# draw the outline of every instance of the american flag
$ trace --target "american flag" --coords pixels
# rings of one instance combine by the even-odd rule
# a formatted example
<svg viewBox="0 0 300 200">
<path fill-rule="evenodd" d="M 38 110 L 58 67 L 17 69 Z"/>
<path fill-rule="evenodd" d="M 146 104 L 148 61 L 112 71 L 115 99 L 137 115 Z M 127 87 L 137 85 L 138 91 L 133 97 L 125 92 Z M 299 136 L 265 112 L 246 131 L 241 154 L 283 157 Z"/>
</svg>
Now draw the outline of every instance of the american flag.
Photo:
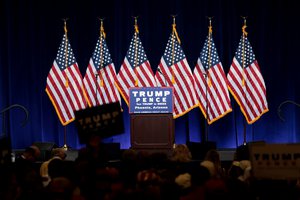
<svg viewBox="0 0 300 200">
<path fill-rule="evenodd" d="M 107 104 L 115 102 L 121 102 L 120 95 L 115 85 L 116 75 L 115 67 L 113 63 L 103 34 L 102 33 L 97 42 L 96 47 L 91 58 L 90 58 L 88 66 L 83 81 L 84 86 L 84 90 L 89 106 L 92 107 L 99 105 Z"/>
<path fill-rule="evenodd" d="M 129 100 L 129 87 L 156 87 L 156 83 L 155 80 L 154 75 L 149 62 L 146 55 L 137 31 L 135 32 L 130 43 L 129 50 L 128 50 L 117 76 L 116 84 L 119 91 L 128 106 Z"/>
<path fill-rule="evenodd" d="M 227 87 L 227 80 L 222 64 L 220 60 L 212 37 L 210 32 L 205 41 L 204 46 L 200 54 L 200 58 L 198 58 L 197 63 L 194 69 L 193 73 L 195 81 L 195 88 L 197 97 L 199 101 L 199 105 L 201 110 L 203 114 L 207 120 L 208 124 L 210 124 L 219 119 L 228 113 L 232 111 L 230 102 L 229 93 Z"/>
<path fill-rule="evenodd" d="M 194 81 L 193 76 L 185 55 L 179 43 L 179 38 L 174 35 L 174 29 L 168 40 L 167 46 L 158 66 L 155 76 L 157 82 L 157 86 L 164 87 L 173 87 L 174 94 L 174 108 L 173 117 L 176 118 L 181 116 L 188 112 L 192 109 L 196 107 L 198 103 L 196 97 L 194 86 Z"/>
<path fill-rule="evenodd" d="M 86 108 L 86 101 L 84 97 L 82 87 L 83 87 L 81 74 L 66 34 L 65 34 L 59 47 L 56 58 L 53 63 L 52 67 L 47 77 L 46 91 L 55 109 L 62 124 L 66 125 L 71 122 L 75 119 L 74 111 L 80 110 Z"/>
<path fill-rule="evenodd" d="M 231 66 L 227 75 L 227 77 L 229 84 L 229 90 L 239 105 L 242 112 L 247 120 L 248 124 L 251 124 L 258 120 L 262 115 L 268 111 L 268 106 L 266 96 L 266 89 L 264 80 L 260 71 L 260 69 L 249 41 L 244 33 L 241 38 Z"/>
</svg>

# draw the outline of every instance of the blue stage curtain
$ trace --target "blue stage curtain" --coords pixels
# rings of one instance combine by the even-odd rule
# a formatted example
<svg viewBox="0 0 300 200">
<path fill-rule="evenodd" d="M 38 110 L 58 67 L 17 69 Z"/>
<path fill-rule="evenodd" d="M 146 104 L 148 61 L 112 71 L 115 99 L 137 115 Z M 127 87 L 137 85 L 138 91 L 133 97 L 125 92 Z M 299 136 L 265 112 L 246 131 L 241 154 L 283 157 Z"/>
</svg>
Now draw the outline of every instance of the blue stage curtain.
<svg viewBox="0 0 300 200">
<path fill-rule="evenodd" d="M 244 126 L 244 119 L 237 104 L 231 95 L 233 111 L 211 125 L 207 129 L 209 141 L 215 141 L 218 148 L 234 148 L 243 143 L 246 130 L 246 141 L 263 140 L 270 143 L 293 143 L 300 142 L 299 123 L 298 123 L 300 111 L 298 106 L 291 104 L 285 104 L 282 109 L 283 122 L 278 116 L 278 107 L 284 100 L 291 100 L 299 103 L 300 68 L 298 62 L 300 41 L 297 27 L 299 23 L 298 8 L 292 1 L 276 0 L 268 0 L 264 1 L 256 0 L 247 1 L 231 0 L 226 1 L 218 0 L 169 0 L 165 1 L 151 0 L 111 0 L 107 1 L 91 0 L 84 1 L 56 0 L 37 1 L 33 0 L 2 0 L 0 6 L 0 110 L 13 104 L 19 104 L 27 108 L 29 112 L 29 121 L 24 127 L 20 125 L 25 116 L 22 110 L 15 108 L 5 113 L 5 127 L 3 127 L 3 118 L 1 114 L 1 134 L 10 134 L 13 148 L 23 148 L 37 141 L 53 142 L 60 146 L 66 144 L 73 148 L 78 148 L 82 146 L 78 140 L 75 124 L 73 123 L 65 127 L 61 125 L 54 109 L 45 91 L 47 75 L 55 58 L 63 33 L 63 18 L 67 18 L 68 36 L 80 69 L 83 76 L 98 38 L 100 23 L 98 18 L 104 18 L 104 24 L 107 36 L 107 44 L 117 71 L 117 73 L 126 53 L 134 28 L 133 16 L 138 16 L 140 34 L 145 50 L 154 72 L 155 72 L 171 31 L 172 15 L 177 15 L 176 20 L 178 34 L 182 42 L 182 47 L 193 70 L 207 34 L 208 16 L 212 17 L 213 37 L 226 75 L 230 66 L 242 33 L 241 29 L 243 21 L 241 16 L 247 16 L 248 36 L 261 69 L 266 85 L 269 111 L 253 124 Z M 195 108 L 189 113 L 175 120 L 175 143 L 184 143 L 188 141 L 200 142 L 205 128 L 204 119 L 199 109 Z M 107 142 L 121 142 L 121 148 L 130 148 L 130 126 L 127 106 L 122 102 L 124 109 L 124 118 L 125 130 L 123 134 L 106 139 Z"/>
</svg>

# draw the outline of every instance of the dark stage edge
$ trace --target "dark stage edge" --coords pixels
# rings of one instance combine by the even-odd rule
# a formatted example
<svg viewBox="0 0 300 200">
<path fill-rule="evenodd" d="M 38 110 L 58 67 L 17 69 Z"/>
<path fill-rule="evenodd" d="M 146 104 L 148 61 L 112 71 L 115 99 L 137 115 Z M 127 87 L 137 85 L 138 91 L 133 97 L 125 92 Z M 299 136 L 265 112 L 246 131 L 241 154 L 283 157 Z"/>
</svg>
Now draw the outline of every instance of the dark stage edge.
<svg viewBox="0 0 300 200">
<path fill-rule="evenodd" d="M 221 161 L 233 161 L 236 150 L 235 148 L 224 148 L 220 149 L 217 149 L 218 153 L 219 151 Z M 68 161 L 75 161 L 78 155 L 78 150 L 76 149 L 71 149 L 66 151 L 67 156 L 66 159 Z M 16 154 L 20 153 L 24 151 L 24 149 L 15 149 L 14 148 L 13 153 Z M 115 162 L 119 160 L 118 158 L 115 158 L 111 160 L 111 162 Z M 120 152 L 121 153 L 127 149 L 121 149 Z"/>
</svg>

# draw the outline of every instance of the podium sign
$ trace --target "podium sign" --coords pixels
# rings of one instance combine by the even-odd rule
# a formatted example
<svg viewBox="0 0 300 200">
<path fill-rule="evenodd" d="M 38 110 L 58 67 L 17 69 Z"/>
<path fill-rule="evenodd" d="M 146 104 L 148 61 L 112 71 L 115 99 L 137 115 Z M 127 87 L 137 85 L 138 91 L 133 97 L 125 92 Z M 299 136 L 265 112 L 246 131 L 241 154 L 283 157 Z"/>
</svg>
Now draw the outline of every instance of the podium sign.
<svg viewBox="0 0 300 200">
<path fill-rule="evenodd" d="M 173 88 L 169 87 L 135 87 L 129 89 L 129 113 L 133 114 L 134 113 L 173 113 Z"/>
</svg>

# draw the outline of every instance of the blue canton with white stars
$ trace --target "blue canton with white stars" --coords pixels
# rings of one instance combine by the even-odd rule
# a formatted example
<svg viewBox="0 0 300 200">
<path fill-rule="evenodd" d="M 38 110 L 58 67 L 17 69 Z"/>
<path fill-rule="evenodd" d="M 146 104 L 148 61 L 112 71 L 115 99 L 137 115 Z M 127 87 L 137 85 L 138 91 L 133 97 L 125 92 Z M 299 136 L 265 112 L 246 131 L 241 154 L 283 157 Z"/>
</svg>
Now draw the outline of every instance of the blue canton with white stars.
<svg viewBox="0 0 300 200">
<path fill-rule="evenodd" d="M 164 53 L 163 57 L 167 65 L 167 66 L 171 66 L 176 63 L 184 59 L 185 57 L 185 55 L 175 35 L 174 34 L 170 34 L 172 35 L 170 36 Z M 174 46 L 173 45 L 174 42 Z M 174 49 L 172 48 L 174 47 Z"/>
<path fill-rule="evenodd" d="M 238 48 L 235 55 L 236 58 L 242 67 L 246 68 L 247 67 L 255 61 L 255 55 L 252 49 L 252 47 L 250 43 L 247 38 L 246 36 L 244 39 L 244 67 L 242 62 L 243 58 L 243 35 L 240 40 Z"/>
<path fill-rule="evenodd" d="M 102 36 L 97 42 L 96 47 L 93 54 L 92 58 L 95 66 L 97 70 L 97 71 L 102 68 L 108 65 L 113 62 L 112 61 L 111 56 L 107 47 L 107 45 L 105 40 Z M 101 39 L 101 44 L 100 46 L 100 41 Z"/>
<path fill-rule="evenodd" d="M 56 58 L 56 61 L 60 69 L 63 70 L 72 65 L 76 63 L 76 60 L 73 53 L 72 49 L 70 45 L 69 40 L 66 40 L 66 35 L 64 35 L 63 39 L 59 47 Z M 67 55 L 67 60 L 66 58 Z"/>
<path fill-rule="evenodd" d="M 214 66 L 220 62 L 217 51 L 215 45 L 215 44 L 212 37 L 207 36 L 204 46 L 200 54 L 200 59 L 205 70 L 207 70 L 211 67 Z M 210 56 L 209 53 L 209 46 L 210 48 Z"/>
<path fill-rule="evenodd" d="M 133 68 L 138 67 L 147 60 L 147 56 L 146 55 L 140 39 L 138 33 L 135 33 L 132 39 L 130 44 L 129 49 L 126 56 L 130 64 Z"/>
</svg>

